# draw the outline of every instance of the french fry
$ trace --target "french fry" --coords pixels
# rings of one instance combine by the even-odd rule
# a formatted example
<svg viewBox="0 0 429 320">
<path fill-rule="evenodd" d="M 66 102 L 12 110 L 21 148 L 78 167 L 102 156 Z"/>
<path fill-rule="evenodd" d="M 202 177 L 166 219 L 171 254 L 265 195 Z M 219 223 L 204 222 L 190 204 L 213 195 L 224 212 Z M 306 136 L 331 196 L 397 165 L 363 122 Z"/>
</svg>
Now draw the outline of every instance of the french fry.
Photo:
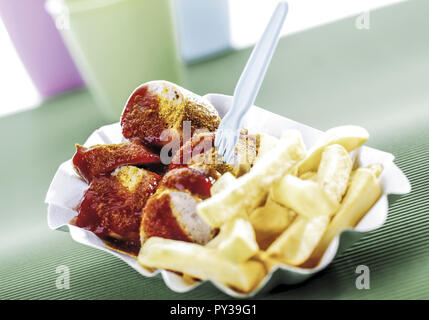
<svg viewBox="0 0 429 320">
<path fill-rule="evenodd" d="M 337 144 L 326 147 L 322 154 L 321 162 L 320 163 L 317 174 L 317 179 L 319 184 L 325 191 L 329 195 L 336 201 L 340 202 L 347 188 L 348 182 L 353 165 L 350 157 L 345 148 Z"/>
<path fill-rule="evenodd" d="M 326 131 L 321 141 L 320 141 L 313 147 L 312 147 L 307 156 L 298 166 L 298 176 L 305 172 L 318 170 L 317 169 L 320 162 L 323 150 L 328 146 L 333 144 L 337 144 L 341 145 L 349 152 L 363 145 L 368 140 L 369 136 L 368 132 L 363 127 L 348 125 L 333 128 Z"/>
<path fill-rule="evenodd" d="M 255 231 L 257 241 L 260 248 L 264 250 L 289 226 L 295 217 L 295 213 L 289 209 L 273 201 L 270 196 L 269 196 L 265 206 L 257 208 L 250 214 L 249 219 Z"/>
<path fill-rule="evenodd" d="M 210 190 L 210 192 L 212 196 L 216 194 L 221 192 L 222 190 L 230 188 L 236 181 L 236 178 L 229 172 L 227 172 L 221 176 L 212 186 Z"/>
<path fill-rule="evenodd" d="M 227 259 L 219 252 L 215 249 L 202 246 L 197 244 L 155 237 L 151 237 L 145 242 L 141 249 L 137 259 L 139 263 L 143 266 L 151 268 L 160 268 L 180 272 L 193 277 L 204 280 L 209 279 L 213 281 L 222 283 L 244 292 L 248 292 L 255 288 L 266 274 L 265 268 L 263 264 L 257 261 L 248 261 L 244 263 L 235 263 Z"/>
<path fill-rule="evenodd" d="M 229 221 L 222 226 L 219 234 L 206 245 L 208 247 L 216 248 L 220 253 L 233 262 L 240 263 L 246 261 L 256 254 L 259 250 L 254 231 L 250 222 L 242 218 L 238 218 Z"/>
<path fill-rule="evenodd" d="M 352 169 L 353 170 L 354 170 L 360 167 L 359 161 L 360 149 L 361 148 L 357 148 L 349 153 L 351 159 L 353 164 Z"/>
<path fill-rule="evenodd" d="M 303 180 L 289 174 L 285 176 L 273 186 L 273 199 L 286 207 L 290 208 L 298 214 L 308 218 L 313 218 L 321 215 L 330 216 L 335 213 L 339 207 L 339 203 L 328 196 L 324 190 L 320 187 L 318 183 L 310 180 Z"/>
<path fill-rule="evenodd" d="M 231 188 L 225 189 L 212 197 L 198 204 L 197 211 L 207 224 L 213 227 L 219 227 L 224 223 L 229 220 L 244 212 L 248 214 L 264 201 L 271 185 L 289 171 L 299 161 L 305 157 L 305 148 L 303 144 L 301 135 L 298 131 L 290 130 L 279 142 L 276 148 L 268 155 L 259 160 L 247 174 L 237 179 L 235 184 Z"/>
<path fill-rule="evenodd" d="M 278 138 L 271 135 L 265 133 L 261 133 L 260 136 L 260 140 L 257 157 L 256 156 L 255 163 L 257 162 L 264 156 L 271 153 L 272 150 L 276 148 L 276 147 L 279 143 L 280 140 Z"/>
<path fill-rule="evenodd" d="M 377 163 L 375 164 L 374 164 L 367 166 L 368 171 L 369 169 L 378 179 L 381 174 L 383 170 L 383 168 L 382 164 Z"/>
<path fill-rule="evenodd" d="M 261 251 L 255 256 L 255 260 L 259 261 L 264 264 L 265 268 L 266 268 L 267 272 L 271 272 L 271 271 L 274 267 L 279 266 L 285 265 L 285 263 L 277 259 L 268 256 L 266 251 Z"/>
<path fill-rule="evenodd" d="M 340 208 L 333 218 L 328 227 L 326 232 L 312 255 L 308 264 L 313 266 L 317 264 L 332 241 L 340 232 L 348 228 L 354 227 L 369 210 L 379 198 L 382 192 L 382 190 L 377 178 L 383 168 L 379 165 L 375 165 L 367 168 L 359 168 L 352 173 L 350 180 L 350 184 Z"/>
<path fill-rule="evenodd" d="M 298 177 L 303 180 L 310 180 L 316 182 L 317 182 L 317 172 L 313 171 L 309 171 L 304 173 Z"/>
<path fill-rule="evenodd" d="M 330 218 L 327 216 L 321 216 L 309 219 L 301 216 L 298 216 L 288 228 L 276 239 L 262 256 L 269 257 L 267 258 L 278 260 L 289 265 L 297 266 L 300 265 L 308 259 L 320 240 L 327 228 Z"/>
</svg>

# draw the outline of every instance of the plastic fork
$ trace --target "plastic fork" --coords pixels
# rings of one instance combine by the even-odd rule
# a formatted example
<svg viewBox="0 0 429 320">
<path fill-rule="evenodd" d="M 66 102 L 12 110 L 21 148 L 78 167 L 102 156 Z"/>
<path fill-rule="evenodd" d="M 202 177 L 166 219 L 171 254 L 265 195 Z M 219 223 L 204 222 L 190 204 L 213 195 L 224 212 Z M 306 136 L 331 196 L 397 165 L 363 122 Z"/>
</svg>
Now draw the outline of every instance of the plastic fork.
<svg viewBox="0 0 429 320">
<path fill-rule="evenodd" d="M 261 38 L 253 50 L 249 59 L 240 77 L 235 89 L 233 99 L 233 105 L 222 120 L 217 131 L 214 144 L 217 149 L 217 153 L 223 157 L 224 162 L 231 163 L 232 158 L 237 143 L 242 119 L 253 104 L 258 93 L 268 67 L 279 40 L 279 35 L 288 11 L 288 6 L 287 2 L 280 2 L 277 6 Z"/>
</svg>

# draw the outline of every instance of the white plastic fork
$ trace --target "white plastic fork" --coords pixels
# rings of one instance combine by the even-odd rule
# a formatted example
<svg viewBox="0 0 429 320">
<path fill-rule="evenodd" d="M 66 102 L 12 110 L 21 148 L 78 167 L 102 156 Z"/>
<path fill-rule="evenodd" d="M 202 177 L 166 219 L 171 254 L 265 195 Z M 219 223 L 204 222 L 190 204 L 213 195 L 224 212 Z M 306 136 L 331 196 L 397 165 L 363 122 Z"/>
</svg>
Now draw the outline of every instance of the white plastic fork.
<svg viewBox="0 0 429 320">
<path fill-rule="evenodd" d="M 217 131 L 214 144 L 217 149 L 217 153 L 223 157 L 224 162 L 231 163 L 232 158 L 238 139 L 241 122 L 244 116 L 253 104 L 258 93 L 268 67 L 279 40 L 279 35 L 288 11 L 288 3 L 283 1 L 278 4 L 261 38 L 254 48 L 235 88 L 232 107 L 227 113 L 222 120 Z"/>
</svg>

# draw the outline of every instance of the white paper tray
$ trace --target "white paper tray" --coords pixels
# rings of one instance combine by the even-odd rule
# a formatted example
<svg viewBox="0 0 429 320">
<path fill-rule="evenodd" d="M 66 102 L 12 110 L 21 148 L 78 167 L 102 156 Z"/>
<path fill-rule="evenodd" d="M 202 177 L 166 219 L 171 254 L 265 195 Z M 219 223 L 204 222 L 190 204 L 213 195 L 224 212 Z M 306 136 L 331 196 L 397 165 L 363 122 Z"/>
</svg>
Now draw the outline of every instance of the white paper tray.
<svg viewBox="0 0 429 320">
<path fill-rule="evenodd" d="M 345 230 L 333 240 L 317 267 L 310 269 L 305 269 L 288 266 L 281 266 L 270 272 L 255 290 L 248 294 L 239 293 L 224 285 L 207 281 L 189 284 L 176 274 L 165 270 L 158 270 L 153 272 L 140 266 L 134 258 L 117 252 L 104 246 L 103 241 L 88 231 L 69 224 L 70 220 L 77 214 L 74 210 L 88 187 L 86 183 L 80 179 L 74 170 L 71 159 L 60 165 L 52 181 L 45 200 L 48 205 L 48 224 L 51 229 L 68 229 L 72 238 L 77 242 L 109 252 L 122 260 L 144 276 L 151 277 L 160 273 L 166 284 L 170 289 L 176 292 L 186 292 L 210 283 L 225 293 L 233 297 L 240 298 L 250 297 L 269 289 L 279 284 L 295 284 L 305 280 L 328 266 L 335 257 L 361 238 L 365 233 L 380 228 L 386 220 L 388 212 L 387 194 L 406 194 L 412 190 L 409 181 L 399 168 L 393 162 L 394 158 L 392 154 L 367 147 L 362 147 L 359 153 L 358 159 L 361 165 L 364 166 L 375 163 L 381 163 L 385 169 L 380 177 L 383 193 L 377 202 L 354 229 Z M 323 132 L 275 114 L 260 108 L 253 106 L 243 122 L 243 127 L 248 128 L 250 133 L 264 132 L 279 137 L 284 130 L 291 129 L 297 129 L 301 132 L 307 148 L 311 147 Z M 118 143 L 124 141 L 119 123 L 102 127 L 94 132 L 83 145 Z M 203 96 L 212 103 L 222 118 L 231 105 L 232 97 L 218 94 L 210 94 Z"/>
</svg>

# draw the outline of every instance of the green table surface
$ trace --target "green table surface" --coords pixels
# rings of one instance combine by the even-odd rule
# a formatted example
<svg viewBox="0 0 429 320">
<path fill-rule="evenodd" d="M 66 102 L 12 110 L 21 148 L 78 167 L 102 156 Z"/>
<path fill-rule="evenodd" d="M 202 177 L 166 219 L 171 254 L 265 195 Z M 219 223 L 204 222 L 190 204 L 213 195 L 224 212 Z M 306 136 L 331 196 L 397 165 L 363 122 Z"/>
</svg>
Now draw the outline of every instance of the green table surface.
<svg viewBox="0 0 429 320">
<path fill-rule="evenodd" d="M 257 100 L 257 104 L 269 110 L 321 129 L 343 124 L 358 124 L 367 128 L 371 134 L 369 145 L 394 154 L 398 165 L 410 179 L 413 189 L 410 195 L 390 197 L 390 208 L 388 220 L 382 228 L 371 233 L 340 256 L 323 272 L 303 284 L 292 286 L 281 285 L 259 298 L 282 299 L 406 299 L 429 298 L 429 167 L 429 80 L 428 1 L 408 1 L 370 13 L 371 26 L 369 30 L 356 30 L 353 17 L 282 39 Z M 110 254 L 75 243 L 66 232 L 52 231 L 47 227 L 44 197 L 50 182 L 58 166 L 73 155 L 75 142 L 82 143 L 92 131 L 107 122 L 98 110 L 92 97 L 86 90 L 77 90 L 49 100 L 36 109 L 0 118 L 0 134 L 2 141 L 0 164 L 0 299 L 209 299 L 228 298 L 224 294 L 208 286 L 183 294 L 174 293 L 167 288 L 160 277 L 145 278 Z M 200 94 L 211 92 L 231 94 L 251 50 L 247 49 L 230 53 L 219 58 L 185 67 L 182 85 Z M 363 264 L 370 268 L 371 281 L 369 290 L 356 290 L 356 267 Z M 70 269 L 70 290 L 56 289 L 56 266 L 67 265 Z"/>
</svg>

